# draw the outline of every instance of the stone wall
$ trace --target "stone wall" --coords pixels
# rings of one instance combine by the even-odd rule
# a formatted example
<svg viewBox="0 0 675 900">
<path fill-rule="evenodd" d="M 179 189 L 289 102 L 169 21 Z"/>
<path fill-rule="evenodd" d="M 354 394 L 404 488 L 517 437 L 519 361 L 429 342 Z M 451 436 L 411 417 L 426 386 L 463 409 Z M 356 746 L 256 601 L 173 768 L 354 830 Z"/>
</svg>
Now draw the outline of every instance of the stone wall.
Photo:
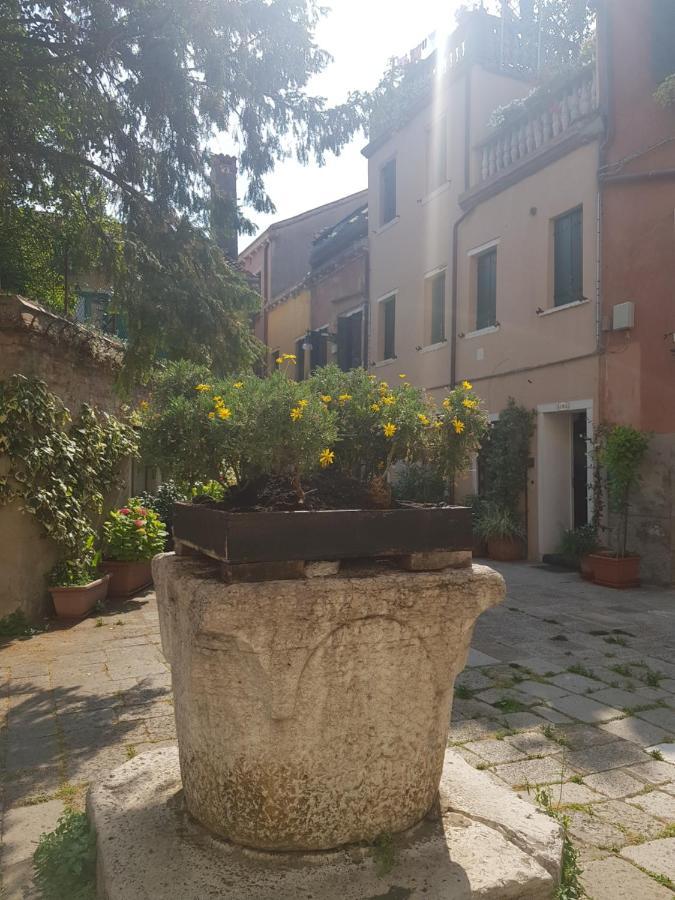
<svg viewBox="0 0 675 900">
<path fill-rule="evenodd" d="M 121 345 L 43 309 L 38 305 L 17 296 L 1 295 L 0 300 L 0 381 L 16 373 L 42 379 L 74 414 L 84 401 L 110 413 L 118 413 L 124 401 L 114 387 L 122 358 Z M 57 558 L 57 548 L 34 518 L 20 511 L 16 503 L 0 507 L 0 618 L 20 608 L 31 620 L 50 612 L 50 601 L 47 589 L 47 576 Z M 112 506 L 128 496 L 132 475 L 130 462 L 121 474 L 121 485 L 109 499 Z"/>
</svg>

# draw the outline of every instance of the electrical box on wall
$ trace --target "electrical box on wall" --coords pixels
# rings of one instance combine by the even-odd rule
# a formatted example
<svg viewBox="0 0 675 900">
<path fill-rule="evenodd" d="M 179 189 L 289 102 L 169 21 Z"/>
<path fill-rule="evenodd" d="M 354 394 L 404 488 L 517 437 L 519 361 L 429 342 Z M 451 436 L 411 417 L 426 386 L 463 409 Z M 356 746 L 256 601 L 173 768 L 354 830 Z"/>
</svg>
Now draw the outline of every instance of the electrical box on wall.
<svg viewBox="0 0 675 900">
<path fill-rule="evenodd" d="M 633 302 L 629 301 L 613 305 L 612 326 L 613 331 L 634 328 L 635 310 L 635 306 Z"/>
</svg>

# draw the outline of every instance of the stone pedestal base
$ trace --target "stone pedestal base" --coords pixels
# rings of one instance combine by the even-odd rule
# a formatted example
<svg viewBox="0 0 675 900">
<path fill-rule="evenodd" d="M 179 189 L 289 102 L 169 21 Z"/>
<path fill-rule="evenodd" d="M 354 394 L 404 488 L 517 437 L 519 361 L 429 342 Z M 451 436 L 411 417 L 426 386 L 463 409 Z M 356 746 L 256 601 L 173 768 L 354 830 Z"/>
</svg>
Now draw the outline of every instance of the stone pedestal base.
<svg viewBox="0 0 675 900">
<path fill-rule="evenodd" d="M 101 900 L 197 900 L 226 897 L 230 900 L 393 900 L 551 900 L 559 878 L 562 847 L 559 825 L 482 772 L 476 771 L 452 751 L 447 751 L 438 798 L 431 812 L 419 825 L 392 837 L 376 850 L 362 845 L 312 853 L 276 853 L 248 850 L 215 838 L 188 816 L 183 803 L 177 747 L 148 751 L 120 767 L 88 795 L 88 813 L 98 835 L 98 895 Z"/>
</svg>

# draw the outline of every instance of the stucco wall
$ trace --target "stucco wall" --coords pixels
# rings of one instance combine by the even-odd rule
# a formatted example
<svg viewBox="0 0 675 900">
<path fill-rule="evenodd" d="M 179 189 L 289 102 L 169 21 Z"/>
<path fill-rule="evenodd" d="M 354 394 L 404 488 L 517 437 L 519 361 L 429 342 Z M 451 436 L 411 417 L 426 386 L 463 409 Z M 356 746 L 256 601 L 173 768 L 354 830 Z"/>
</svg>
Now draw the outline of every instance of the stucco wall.
<svg viewBox="0 0 675 900">
<path fill-rule="evenodd" d="M 268 345 L 271 351 L 278 351 L 282 353 L 295 354 L 295 348 L 296 340 L 304 335 L 310 327 L 310 294 L 308 290 L 304 289 L 298 293 L 292 296 L 270 309 L 268 313 Z M 284 363 L 283 368 L 291 378 L 295 378 L 296 365 L 292 363 Z M 270 368 L 274 367 L 274 360 L 270 354 Z"/>
<path fill-rule="evenodd" d="M 0 381 L 15 373 L 42 379 L 74 414 L 84 402 L 109 412 L 117 413 L 124 399 L 115 391 L 115 378 L 119 369 L 120 349 L 113 342 L 102 340 L 89 345 L 81 328 L 15 297 L 2 296 L 0 300 Z M 21 512 L 15 502 L 6 506 L 0 506 L 0 618 L 20 607 L 29 618 L 34 619 L 50 611 L 50 602 L 47 590 L 47 576 L 57 559 L 57 549 L 33 516 Z M 121 502 L 128 494 L 131 467 L 128 463 L 120 474 L 121 485 L 109 499 L 110 504 Z"/>
</svg>

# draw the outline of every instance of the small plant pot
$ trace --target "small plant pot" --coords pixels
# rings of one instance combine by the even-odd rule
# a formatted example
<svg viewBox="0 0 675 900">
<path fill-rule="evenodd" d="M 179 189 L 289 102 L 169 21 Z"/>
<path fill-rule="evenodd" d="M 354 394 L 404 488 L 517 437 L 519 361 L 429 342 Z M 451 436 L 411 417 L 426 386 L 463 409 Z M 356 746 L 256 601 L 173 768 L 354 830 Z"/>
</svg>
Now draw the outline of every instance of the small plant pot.
<svg viewBox="0 0 675 900">
<path fill-rule="evenodd" d="M 86 585 L 78 586 L 55 587 L 49 588 L 54 605 L 57 617 L 67 619 L 77 619 L 82 618 L 90 612 L 98 602 L 103 602 L 108 592 L 110 580 L 110 575 L 106 575 Z"/>
<path fill-rule="evenodd" d="M 612 588 L 624 588 L 640 586 L 640 556 L 619 557 L 600 554 L 591 554 L 590 558 L 593 568 L 593 579 L 595 583 Z"/>
<path fill-rule="evenodd" d="M 594 581 L 594 575 L 593 554 L 586 554 L 581 557 L 579 565 L 581 577 L 588 581 Z"/>
<path fill-rule="evenodd" d="M 102 569 L 111 576 L 109 591 L 109 596 L 118 598 L 130 597 L 152 584 L 151 560 L 131 561 L 125 561 L 103 560 Z"/>
<path fill-rule="evenodd" d="M 519 538 L 511 537 L 509 538 L 489 538 L 487 542 L 488 556 L 492 559 L 498 561 L 515 561 L 524 559 L 525 555 L 523 541 Z"/>
</svg>

